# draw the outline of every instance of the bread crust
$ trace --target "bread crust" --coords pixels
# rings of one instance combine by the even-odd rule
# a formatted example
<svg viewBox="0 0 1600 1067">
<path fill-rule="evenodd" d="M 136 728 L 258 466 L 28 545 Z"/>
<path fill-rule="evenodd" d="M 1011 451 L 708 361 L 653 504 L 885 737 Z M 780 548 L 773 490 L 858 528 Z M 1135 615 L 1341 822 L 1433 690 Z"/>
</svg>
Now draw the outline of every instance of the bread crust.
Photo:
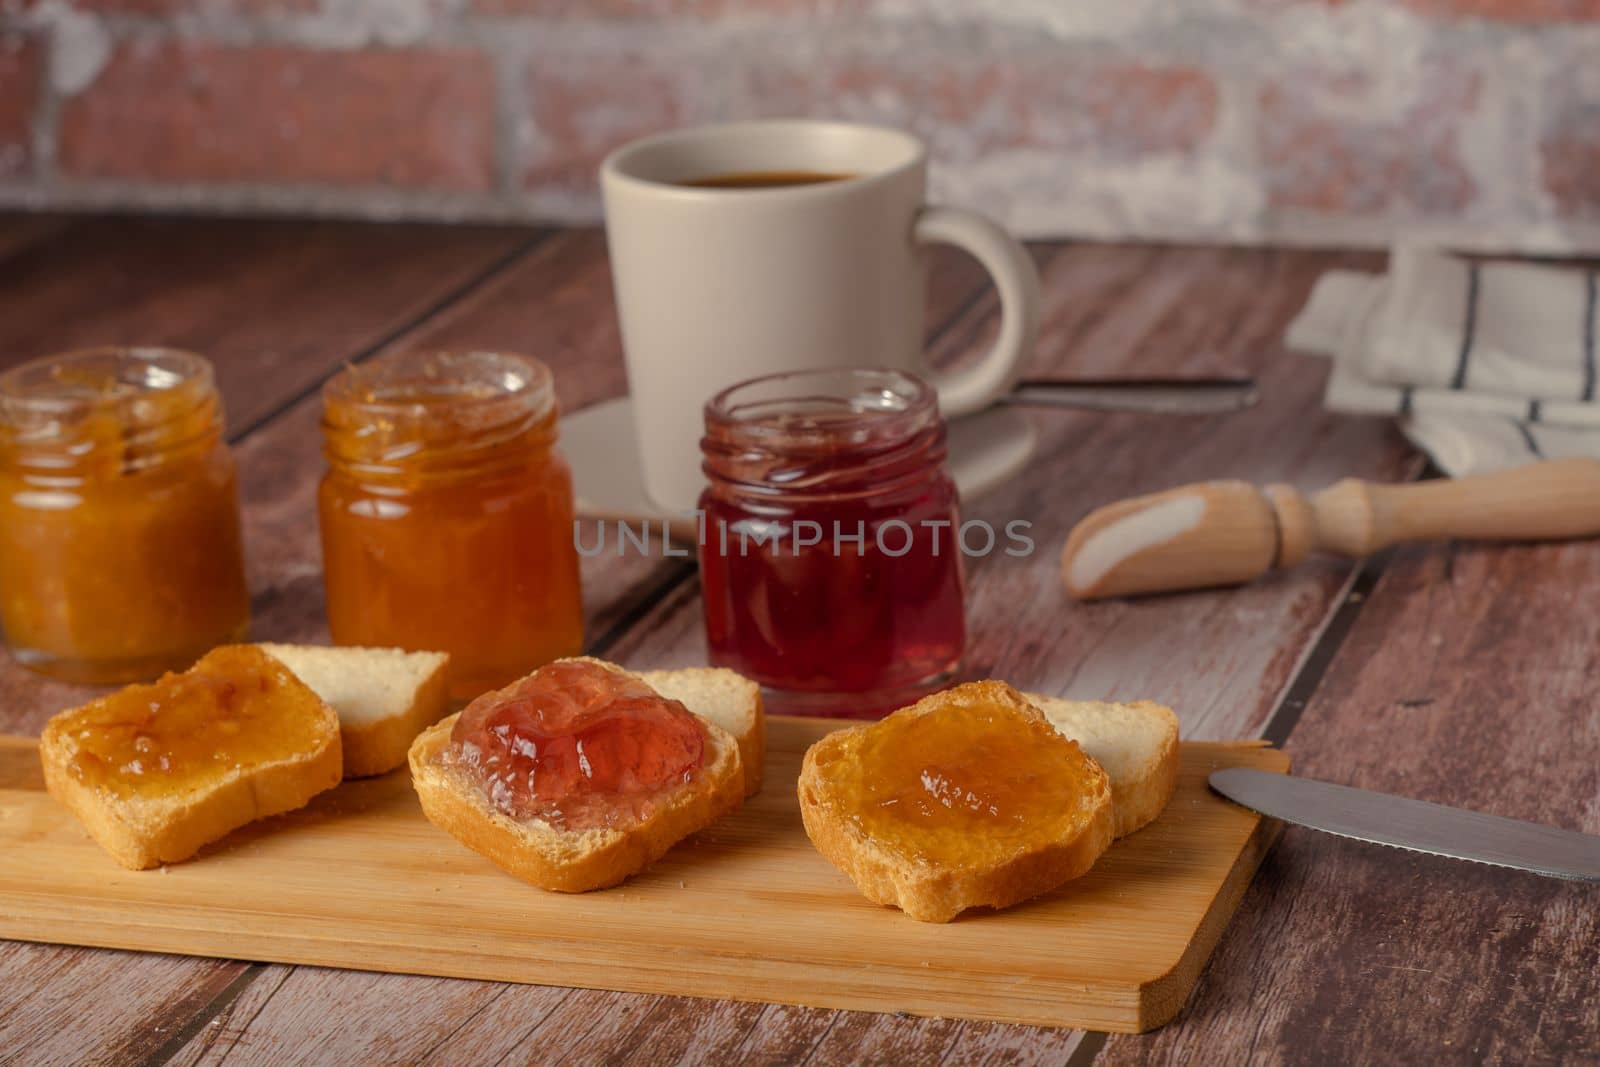
<svg viewBox="0 0 1600 1067">
<path fill-rule="evenodd" d="M 1042 839 L 1026 850 L 991 867 L 951 866 L 893 852 L 866 835 L 833 797 L 824 767 L 837 760 L 848 760 L 870 723 L 832 733 L 807 749 L 797 787 L 804 828 L 818 851 L 852 880 L 864 896 L 876 903 L 897 906 L 912 918 L 929 922 L 946 922 L 972 906 L 1008 907 L 1051 890 L 1087 872 L 1113 841 L 1113 816 L 1109 781 L 1103 770 L 1088 756 L 1084 800 L 1087 810 L 1070 837 L 1062 839 Z M 917 717 L 967 705 L 1001 703 L 1048 724 L 1042 713 L 1004 682 L 987 681 L 966 684 L 928 697 L 894 714 Z"/>
<path fill-rule="evenodd" d="M 384 774 L 405 764 L 411 744 L 422 731 L 439 721 L 448 709 L 448 660 L 438 666 L 417 691 L 411 704 L 404 714 L 388 717 L 373 723 L 341 727 L 345 778 L 369 777 Z"/>
<path fill-rule="evenodd" d="M 337 714 L 276 660 L 268 660 L 297 691 L 295 696 L 320 708 L 317 736 L 311 749 L 236 772 L 203 793 L 150 797 L 121 797 L 84 784 L 69 769 L 75 750 L 68 725 L 76 708 L 60 713 L 47 723 L 40 740 L 40 754 L 46 790 L 77 817 L 91 836 L 122 866 L 132 869 L 147 869 L 188 859 L 206 845 L 255 820 L 301 808 L 316 795 L 337 785 L 342 777 L 342 758 Z"/>
<path fill-rule="evenodd" d="M 1063 736 L 1076 740 L 1092 758 L 1097 750 L 1088 737 L 1075 735 L 1072 721 L 1060 712 L 1083 708 L 1116 708 L 1134 713 L 1159 726 L 1160 737 L 1156 749 L 1146 754 L 1137 768 L 1120 770 L 1109 760 L 1105 761 L 1112 788 L 1115 835 L 1120 839 L 1148 825 L 1162 813 L 1176 790 L 1179 767 L 1180 722 L 1172 708 L 1147 700 L 1127 702 L 1076 701 L 1025 692 L 1024 697 L 1041 710 Z"/>
<path fill-rule="evenodd" d="M 474 783 L 434 759 L 448 743 L 459 712 L 426 729 L 412 744 L 408 756 L 413 782 L 426 817 L 439 828 L 514 877 L 545 890 L 576 893 L 614 886 L 647 867 L 681 840 L 743 804 L 745 783 L 739 748 L 734 738 L 715 724 L 695 716 L 706 735 L 706 758 L 695 780 L 676 792 L 645 822 L 625 830 L 562 831 L 536 820 L 519 821 L 494 808 Z M 583 658 L 614 671 L 631 674 L 609 663 Z"/>
<path fill-rule="evenodd" d="M 1164 736 L 1161 749 L 1147 776 L 1135 782 L 1125 783 L 1120 790 L 1113 781 L 1113 803 L 1116 837 L 1121 838 L 1142 828 L 1155 820 L 1165 809 L 1176 789 L 1179 769 L 1179 728 L 1177 716 L 1171 709 L 1151 701 L 1131 702 L 1152 714 L 1163 715 L 1171 724 L 1170 732 Z"/>
<path fill-rule="evenodd" d="M 639 671 L 637 676 L 666 696 L 676 695 L 691 711 L 703 718 L 710 718 L 734 735 L 738 745 L 745 776 L 745 794 L 747 798 L 759 792 L 763 781 L 766 736 L 763 700 L 759 684 L 727 668 L 709 667 Z M 684 689 L 703 689 L 714 687 L 740 690 L 739 699 L 747 703 L 750 720 L 737 730 L 731 729 L 728 724 L 709 714 L 706 708 L 694 706 L 692 699 L 685 699 Z"/>
</svg>

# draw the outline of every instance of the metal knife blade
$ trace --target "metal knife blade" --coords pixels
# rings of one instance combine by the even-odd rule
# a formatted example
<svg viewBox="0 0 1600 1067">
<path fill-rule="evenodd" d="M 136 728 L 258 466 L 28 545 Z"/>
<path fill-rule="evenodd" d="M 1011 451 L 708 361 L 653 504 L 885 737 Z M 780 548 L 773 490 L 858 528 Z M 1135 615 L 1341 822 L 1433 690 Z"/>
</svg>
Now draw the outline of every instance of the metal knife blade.
<svg viewBox="0 0 1600 1067">
<path fill-rule="evenodd" d="M 1524 870 L 1555 878 L 1600 882 L 1600 837 L 1497 816 L 1301 778 L 1243 768 L 1216 770 L 1208 779 L 1213 790 L 1261 814 L 1344 837 L 1447 857 Z"/>
<path fill-rule="evenodd" d="M 1110 412 L 1200 415 L 1226 413 L 1244 409 L 1256 404 L 1257 385 L 1251 378 L 1179 378 L 1175 379 L 1094 379 L 1060 380 L 1029 379 L 1018 382 L 1012 392 L 999 398 L 1001 403 Z"/>
</svg>

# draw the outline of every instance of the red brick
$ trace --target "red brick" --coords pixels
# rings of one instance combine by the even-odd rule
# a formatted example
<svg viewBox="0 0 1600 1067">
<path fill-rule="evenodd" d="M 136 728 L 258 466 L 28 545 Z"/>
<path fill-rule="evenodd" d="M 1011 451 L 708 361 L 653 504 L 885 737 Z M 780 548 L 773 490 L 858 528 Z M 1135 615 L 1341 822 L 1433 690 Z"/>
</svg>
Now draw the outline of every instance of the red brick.
<svg viewBox="0 0 1600 1067">
<path fill-rule="evenodd" d="M 1452 213 L 1469 206 L 1477 192 L 1459 153 L 1459 126 L 1477 104 L 1481 84 L 1474 73 L 1457 69 L 1426 70 L 1411 91 L 1414 95 L 1404 106 L 1386 107 L 1365 76 L 1305 73 L 1267 85 L 1260 91 L 1257 141 L 1261 166 L 1271 205 L 1337 213 L 1378 214 L 1403 207 L 1425 214 Z"/>
<path fill-rule="evenodd" d="M 701 68 L 690 62 L 665 64 L 634 55 L 535 58 L 526 87 L 533 126 L 525 181 L 530 188 L 591 190 L 597 164 L 610 149 L 632 138 L 694 122 L 725 118 L 817 115 L 890 124 L 913 129 L 933 139 L 941 158 L 969 158 L 1011 149 L 1086 151 L 1111 160 L 1196 148 L 1217 122 L 1218 96 L 1214 83 L 1202 72 L 1185 68 L 1150 68 L 1136 65 L 987 67 L 963 72 L 932 62 L 901 71 L 870 63 L 822 63 L 815 68 L 753 63 L 739 85 L 718 82 L 719 68 Z M 737 100 L 737 110 L 727 114 L 718 101 Z"/>
<path fill-rule="evenodd" d="M 755 66 L 745 96 L 751 110 L 764 115 L 822 114 L 907 127 L 932 140 L 941 158 L 978 158 L 987 154 L 1020 149 L 1085 153 L 1101 159 L 1130 159 L 1157 153 L 1190 152 L 1198 148 L 1215 126 L 1220 105 L 1216 85 L 1204 71 L 1185 67 L 1154 67 L 1130 63 L 1032 62 L 996 64 L 967 69 L 933 61 L 912 66 L 859 62 L 805 70 Z"/>
<path fill-rule="evenodd" d="M 1443 20 L 1472 18 L 1521 23 L 1600 21 L 1600 0 L 1405 0 L 1405 6 L 1422 14 Z"/>
<path fill-rule="evenodd" d="M 36 41 L 18 36 L 0 35 L 0 178 L 16 177 L 27 173 L 32 159 L 32 141 L 35 115 L 38 107 L 42 60 L 40 47 Z"/>
<path fill-rule="evenodd" d="M 869 0 L 470 0 L 470 9 L 479 14 L 529 15 L 547 18 L 579 18 L 587 20 L 620 20 L 711 19 L 726 15 L 809 16 L 825 16 L 851 13 L 863 9 Z"/>
<path fill-rule="evenodd" d="M 656 67 L 641 55 L 617 54 L 604 56 L 582 55 L 536 57 L 531 64 L 525 85 L 531 122 L 524 180 L 528 188 L 592 191 L 597 184 L 597 165 L 612 148 L 641 136 L 715 117 L 708 108 L 696 108 L 694 87 L 701 82 L 701 74 L 691 66 Z"/>
<path fill-rule="evenodd" d="M 175 181 L 297 183 L 470 191 L 490 190 L 494 178 L 495 92 L 492 72 L 484 56 L 465 50 L 375 50 L 336 52 L 278 46 L 242 47 L 203 43 L 122 45 L 92 85 L 62 106 L 58 163 L 71 176 Z"/>
<path fill-rule="evenodd" d="M 1398 0 L 1398 5 L 1424 16 L 1443 22 L 1476 19 L 1513 23 L 1577 22 L 1600 20 L 1600 0 Z M 1251 0 L 1253 6 L 1262 9 L 1279 9 L 1297 6 L 1345 7 L 1354 0 Z"/>
<path fill-rule="evenodd" d="M 1600 96 L 1586 99 L 1569 88 L 1547 103 L 1549 113 L 1541 140 L 1541 157 L 1544 183 L 1560 214 L 1565 217 L 1600 220 Z"/>
<path fill-rule="evenodd" d="M 72 7 L 80 11 L 98 14 L 122 14 L 167 17 L 188 14 L 214 15 L 221 12 L 251 14 L 306 13 L 317 10 L 317 0 L 72 0 Z M 31 0 L 36 7 L 41 0 Z"/>
</svg>

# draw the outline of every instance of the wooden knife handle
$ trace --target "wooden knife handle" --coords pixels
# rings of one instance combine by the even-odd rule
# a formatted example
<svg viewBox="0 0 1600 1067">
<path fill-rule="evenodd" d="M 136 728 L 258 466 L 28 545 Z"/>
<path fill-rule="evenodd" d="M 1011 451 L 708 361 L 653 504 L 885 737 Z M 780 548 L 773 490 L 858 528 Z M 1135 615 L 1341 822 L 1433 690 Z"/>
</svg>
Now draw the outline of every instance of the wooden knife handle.
<svg viewBox="0 0 1600 1067">
<path fill-rule="evenodd" d="M 1359 558 L 1403 541 L 1451 539 L 1500 540 L 1547 540 L 1589 536 L 1600 533 L 1600 459 L 1572 458 L 1538 463 L 1487 474 L 1408 485 L 1383 486 L 1347 479 L 1309 498 L 1313 527 L 1312 548 Z"/>
</svg>

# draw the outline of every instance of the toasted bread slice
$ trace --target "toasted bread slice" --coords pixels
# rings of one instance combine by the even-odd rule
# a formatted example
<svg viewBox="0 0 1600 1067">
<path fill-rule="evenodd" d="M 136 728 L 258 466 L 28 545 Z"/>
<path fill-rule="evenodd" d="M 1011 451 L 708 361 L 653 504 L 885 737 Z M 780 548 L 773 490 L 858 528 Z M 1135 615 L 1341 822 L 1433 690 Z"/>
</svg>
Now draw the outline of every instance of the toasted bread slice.
<svg viewBox="0 0 1600 1067">
<path fill-rule="evenodd" d="M 841 869 L 870 901 L 898 906 L 914 919 L 941 923 L 974 906 L 1007 907 L 1050 890 L 1088 871 L 1113 840 L 1112 792 L 1106 773 L 1073 742 L 1061 736 L 1037 708 L 1004 682 L 986 681 L 961 685 L 930 696 L 877 722 L 832 733 L 807 750 L 798 782 L 804 829 L 821 854 Z"/>
<path fill-rule="evenodd" d="M 40 751 L 47 791 L 76 815 L 94 839 L 126 868 L 141 869 L 185 860 L 207 844 L 256 819 L 298 808 L 340 781 L 342 764 L 337 714 L 282 663 L 253 646 L 224 646 L 209 653 L 187 672 L 166 675 L 154 684 L 132 686 L 52 717 L 41 734 Z"/>
<path fill-rule="evenodd" d="M 663 696 L 681 702 L 692 712 L 716 724 L 737 740 L 745 777 L 745 796 L 754 796 L 761 788 L 765 756 L 765 725 L 762 698 L 759 684 L 731 670 L 707 667 L 637 672 L 638 676 Z"/>
<path fill-rule="evenodd" d="M 1176 789 L 1179 760 L 1179 721 L 1172 709 L 1150 701 L 1127 703 L 1076 701 L 1025 693 L 1063 735 L 1078 742 L 1086 753 L 1102 766 L 1110 779 L 1116 837 L 1121 838 L 1150 823 L 1162 812 Z"/>
<path fill-rule="evenodd" d="M 428 820 L 515 877 L 544 889 L 563 892 L 583 892 L 615 885 L 644 869 L 681 840 L 738 807 L 744 799 L 745 779 L 736 738 L 710 720 L 695 716 L 705 734 L 703 763 L 693 780 L 677 789 L 645 821 L 631 827 L 578 830 L 559 829 L 540 819 L 515 819 L 492 805 L 478 784 L 437 758 L 448 744 L 459 713 L 439 722 L 416 738 L 408 753 L 413 782 Z M 641 677 L 611 664 L 585 657 L 579 660 L 637 679 Z"/>
<path fill-rule="evenodd" d="M 345 778 L 380 775 L 405 764 L 410 744 L 423 729 L 441 719 L 448 710 L 447 668 L 450 656 L 440 652 L 407 652 L 399 649 L 338 646 L 332 647 L 264 643 L 259 646 L 281 661 L 337 712 L 339 719 Z"/>
</svg>

